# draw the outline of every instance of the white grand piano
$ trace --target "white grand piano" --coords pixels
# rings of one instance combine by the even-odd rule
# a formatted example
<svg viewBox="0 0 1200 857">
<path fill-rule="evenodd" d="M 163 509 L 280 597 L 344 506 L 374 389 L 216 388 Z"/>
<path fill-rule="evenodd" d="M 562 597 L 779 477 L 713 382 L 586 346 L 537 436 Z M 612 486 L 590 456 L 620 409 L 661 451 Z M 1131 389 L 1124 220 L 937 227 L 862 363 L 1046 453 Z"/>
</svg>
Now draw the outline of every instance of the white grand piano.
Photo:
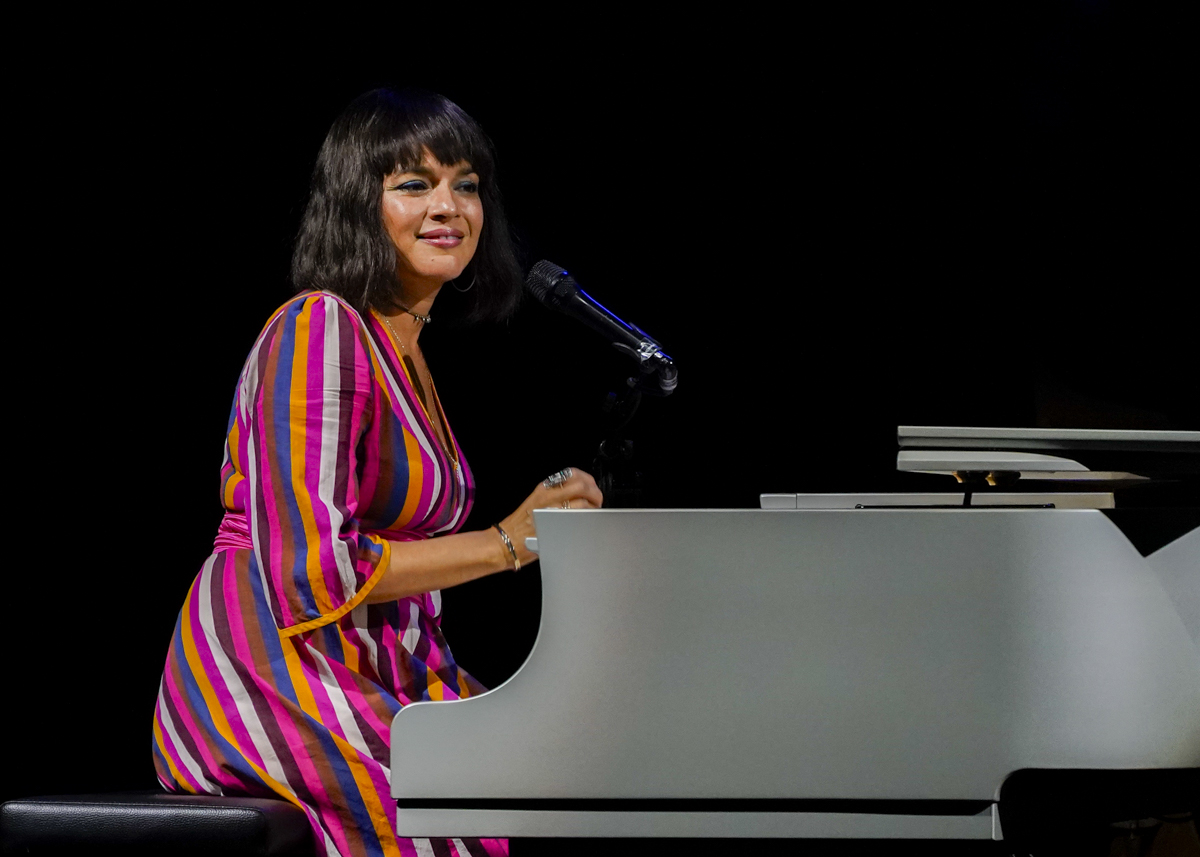
<svg viewBox="0 0 1200 857">
<path fill-rule="evenodd" d="M 1195 477 L 1200 432 L 1135 432 L 901 427 L 899 469 L 948 475 L 945 492 L 867 495 L 765 494 L 758 510 L 542 510 L 535 513 L 544 597 L 539 637 L 527 661 L 511 679 L 476 699 L 407 705 L 392 726 L 392 793 L 398 804 L 398 833 L 409 836 L 1003 838 L 996 805 L 1005 779 L 1021 769 L 1161 770 L 1200 767 L 1200 529 L 1192 529 L 1144 557 L 1107 515 L 1124 489 L 1177 471 Z"/>
</svg>

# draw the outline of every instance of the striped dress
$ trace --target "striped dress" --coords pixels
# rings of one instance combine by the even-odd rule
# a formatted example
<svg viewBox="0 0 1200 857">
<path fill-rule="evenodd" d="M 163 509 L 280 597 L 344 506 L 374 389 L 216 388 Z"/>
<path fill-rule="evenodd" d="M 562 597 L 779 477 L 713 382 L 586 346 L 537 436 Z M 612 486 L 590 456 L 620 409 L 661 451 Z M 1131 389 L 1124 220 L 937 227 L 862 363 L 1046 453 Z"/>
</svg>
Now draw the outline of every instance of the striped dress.
<svg viewBox="0 0 1200 857">
<path fill-rule="evenodd" d="M 454 436 L 445 428 L 450 450 L 443 449 L 406 372 L 390 331 L 377 316 L 364 317 L 334 295 L 308 292 L 288 302 L 269 320 L 245 364 L 233 402 L 222 470 L 222 501 L 226 511 L 211 554 L 186 596 L 171 642 L 153 720 L 153 757 L 161 784 L 174 792 L 283 797 L 303 809 L 313 828 L 318 853 L 333 855 L 500 855 L 509 852 L 505 840 L 397 840 L 389 780 L 390 723 L 398 710 L 410 701 L 456 699 L 480 693 L 484 689 L 456 664 L 440 630 L 440 594 L 435 591 L 375 605 L 364 601 L 389 564 L 390 542 L 424 539 L 459 529 L 470 507 L 474 485 Z M 438 403 L 432 419 L 444 419 Z"/>
</svg>

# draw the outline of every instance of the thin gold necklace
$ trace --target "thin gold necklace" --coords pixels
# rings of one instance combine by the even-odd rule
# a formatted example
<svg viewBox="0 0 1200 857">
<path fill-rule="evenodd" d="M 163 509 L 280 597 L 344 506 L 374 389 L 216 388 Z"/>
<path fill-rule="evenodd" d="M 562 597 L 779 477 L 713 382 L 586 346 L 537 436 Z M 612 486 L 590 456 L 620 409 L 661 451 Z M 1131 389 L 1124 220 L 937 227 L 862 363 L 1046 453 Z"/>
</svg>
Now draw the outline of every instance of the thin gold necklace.
<svg viewBox="0 0 1200 857">
<path fill-rule="evenodd" d="M 422 402 L 423 407 L 432 427 L 433 423 L 433 416 L 429 402 L 414 361 L 407 351 L 398 333 L 388 318 L 380 313 L 379 316 L 391 331 L 394 340 L 401 350 L 404 367 L 412 382 Z M 435 401 L 433 405 L 446 437 L 442 440 L 435 429 L 434 433 L 443 449 L 450 458 L 455 469 L 459 467 L 457 456 L 453 450 L 449 437 L 449 431 L 441 412 L 440 405 Z"/>
</svg>

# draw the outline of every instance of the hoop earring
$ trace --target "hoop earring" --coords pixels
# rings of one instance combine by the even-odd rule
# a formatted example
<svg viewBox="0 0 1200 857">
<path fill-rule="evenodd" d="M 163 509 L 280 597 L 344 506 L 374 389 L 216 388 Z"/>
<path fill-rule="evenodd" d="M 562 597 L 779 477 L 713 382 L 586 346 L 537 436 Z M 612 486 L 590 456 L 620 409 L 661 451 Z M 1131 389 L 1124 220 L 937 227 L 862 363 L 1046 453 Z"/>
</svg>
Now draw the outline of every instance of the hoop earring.
<svg viewBox="0 0 1200 857">
<path fill-rule="evenodd" d="M 456 291 L 463 293 L 469 292 L 474 286 L 476 282 L 477 277 L 477 273 L 475 273 L 470 284 L 465 288 L 459 288 L 456 283 L 456 281 L 453 281 L 452 284 Z"/>
</svg>

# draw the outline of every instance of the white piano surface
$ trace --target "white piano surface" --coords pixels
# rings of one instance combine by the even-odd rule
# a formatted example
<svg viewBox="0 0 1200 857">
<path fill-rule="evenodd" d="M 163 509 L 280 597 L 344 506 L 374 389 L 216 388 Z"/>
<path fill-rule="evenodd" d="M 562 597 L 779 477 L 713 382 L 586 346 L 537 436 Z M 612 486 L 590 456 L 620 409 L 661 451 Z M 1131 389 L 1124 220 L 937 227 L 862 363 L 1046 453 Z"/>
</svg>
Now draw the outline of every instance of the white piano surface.
<svg viewBox="0 0 1200 857">
<path fill-rule="evenodd" d="M 757 510 L 537 510 L 544 603 L 539 637 L 525 665 L 506 683 L 474 699 L 406 705 L 392 728 L 392 787 L 401 835 L 590 836 L 999 836 L 991 816 L 873 816 L 869 813 L 654 812 L 652 803 L 614 812 L 587 806 L 557 810 L 545 801 L 698 799 L 995 800 L 1005 776 L 1021 768 L 1168 768 L 1200 766 L 1200 652 L 1154 567 L 1101 512 L 1094 508 L 842 508 Z M 1161 563 L 1174 569 L 1200 568 L 1200 540 L 1194 534 Z"/>
</svg>

